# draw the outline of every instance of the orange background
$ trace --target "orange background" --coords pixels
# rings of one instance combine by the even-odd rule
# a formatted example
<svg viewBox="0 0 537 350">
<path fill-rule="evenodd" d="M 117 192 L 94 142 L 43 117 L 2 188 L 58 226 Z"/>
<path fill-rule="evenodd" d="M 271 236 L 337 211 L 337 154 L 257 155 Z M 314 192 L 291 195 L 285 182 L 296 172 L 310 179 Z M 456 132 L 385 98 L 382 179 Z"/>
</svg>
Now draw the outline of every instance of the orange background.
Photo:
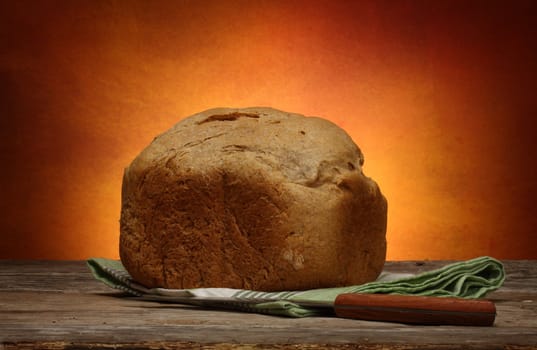
<svg viewBox="0 0 537 350">
<path fill-rule="evenodd" d="M 535 1 L 251 1 L 80 1 L 2 1 L 0 7 L 0 162 L 0 258 L 81 259 L 93 256 L 118 257 L 118 246 L 121 180 L 123 168 L 156 136 L 187 115 L 217 106 L 269 106 L 293 112 L 326 117 L 346 129 L 365 153 L 365 173 L 376 180 L 389 201 L 388 259 L 463 259 L 485 254 L 501 258 L 537 258 L 536 238 L 537 154 L 535 139 L 537 128 L 537 6 Z"/>
</svg>

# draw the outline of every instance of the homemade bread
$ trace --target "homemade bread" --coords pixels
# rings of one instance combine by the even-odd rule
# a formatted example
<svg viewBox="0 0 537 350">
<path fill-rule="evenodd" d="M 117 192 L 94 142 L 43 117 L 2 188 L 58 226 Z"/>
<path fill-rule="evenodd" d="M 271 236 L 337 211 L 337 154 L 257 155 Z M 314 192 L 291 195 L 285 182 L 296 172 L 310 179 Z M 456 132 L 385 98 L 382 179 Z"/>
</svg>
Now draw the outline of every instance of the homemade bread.
<svg viewBox="0 0 537 350">
<path fill-rule="evenodd" d="M 375 182 L 362 173 L 364 159 L 360 150 L 346 133 L 332 122 L 316 117 L 306 117 L 269 108 L 228 109 L 219 107 L 186 118 L 158 137 L 134 160 L 124 173 L 120 227 L 120 257 L 125 267 L 135 280 L 148 287 L 183 288 L 214 287 L 240 288 L 269 291 L 306 289 L 359 284 L 375 280 L 385 263 L 387 203 Z"/>
</svg>

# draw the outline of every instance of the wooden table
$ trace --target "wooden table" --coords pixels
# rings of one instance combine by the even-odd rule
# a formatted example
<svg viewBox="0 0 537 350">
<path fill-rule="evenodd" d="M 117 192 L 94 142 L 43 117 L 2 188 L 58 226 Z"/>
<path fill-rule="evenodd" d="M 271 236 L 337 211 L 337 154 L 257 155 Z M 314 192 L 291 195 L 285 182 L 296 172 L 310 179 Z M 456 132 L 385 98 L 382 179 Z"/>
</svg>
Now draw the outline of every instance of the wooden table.
<svg viewBox="0 0 537 350">
<path fill-rule="evenodd" d="M 208 310 L 192 307 L 132 300 L 94 280 L 82 261 L 0 261 L 0 349 L 38 348 L 47 349 L 116 349 L 133 348 L 137 349 L 174 348 L 199 349 L 265 349 L 269 348 L 288 349 L 316 349 L 320 348 L 351 349 L 537 349 L 537 261 L 505 261 L 507 280 L 501 289 L 488 296 L 497 304 L 497 317 L 494 327 L 434 326 L 414 326 L 392 323 L 371 322 L 327 317 L 297 319 L 223 311 Z M 407 261 L 386 263 L 386 270 L 396 272 L 419 272 L 446 265 L 447 261 Z"/>
</svg>

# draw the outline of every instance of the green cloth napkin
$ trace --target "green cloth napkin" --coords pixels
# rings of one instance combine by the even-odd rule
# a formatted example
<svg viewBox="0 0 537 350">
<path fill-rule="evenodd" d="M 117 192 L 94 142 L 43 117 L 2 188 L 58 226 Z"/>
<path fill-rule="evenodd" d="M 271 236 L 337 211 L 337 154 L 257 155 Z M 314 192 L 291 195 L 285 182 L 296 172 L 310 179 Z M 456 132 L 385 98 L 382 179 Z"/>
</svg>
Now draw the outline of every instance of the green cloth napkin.
<svg viewBox="0 0 537 350">
<path fill-rule="evenodd" d="M 180 302 L 207 307 L 223 307 L 241 311 L 260 313 L 293 317 L 317 316 L 326 313 L 326 309 L 321 308 L 300 306 L 292 302 L 325 303 L 333 303 L 337 295 L 344 293 L 373 293 L 448 297 L 479 298 L 494 290 L 498 289 L 504 282 L 505 276 L 503 265 L 497 259 L 486 256 L 454 263 L 438 269 L 415 275 L 383 272 L 376 281 L 360 285 L 335 288 L 316 289 L 304 291 L 267 292 L 222 288 L 177 289 L 153 288 L 146 288 L 133 280 L 123 266 L 120 261 L 100 258 L 89 258 L 87 263 L 95 278 L 103 282 L 110 287 L 121 290 L 131 295 L 157 301 L 174 302 L 174 298 Z M 237 302 L 219 302 L 217 298 L 237 298 Z M 259 300 L 264 302 L 258 304 L 244 303 L 239 300 Z M 192 303 L 188 302 L 188 298 L 193 298 Z"/>
</svg>

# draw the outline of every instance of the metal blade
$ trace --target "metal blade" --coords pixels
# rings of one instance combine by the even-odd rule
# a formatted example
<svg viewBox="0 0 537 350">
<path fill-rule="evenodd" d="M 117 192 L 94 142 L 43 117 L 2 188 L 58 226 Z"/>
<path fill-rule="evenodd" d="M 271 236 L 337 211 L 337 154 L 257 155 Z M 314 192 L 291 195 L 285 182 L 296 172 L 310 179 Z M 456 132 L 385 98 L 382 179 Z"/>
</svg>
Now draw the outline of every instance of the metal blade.
<svg viewBox="0 0 537 350">
<path fill-rule="evenodd" d="M 246 307 L 249 306 L 272 302 L 283 302 L 295 304 L 302 307 L 319 308 L 333 308 L 333 303 L 322 302 L 318 301 L 296 300 L 261 298 L 247 298 L 225 297 L 199 297 L 197 296 L 187 297 L 165 296 L 155 295 L 146 295 L 139 297 L 133 297 L 134 300 L 151 301 L 182 304 L 200 306 Z"/>
</svg>

